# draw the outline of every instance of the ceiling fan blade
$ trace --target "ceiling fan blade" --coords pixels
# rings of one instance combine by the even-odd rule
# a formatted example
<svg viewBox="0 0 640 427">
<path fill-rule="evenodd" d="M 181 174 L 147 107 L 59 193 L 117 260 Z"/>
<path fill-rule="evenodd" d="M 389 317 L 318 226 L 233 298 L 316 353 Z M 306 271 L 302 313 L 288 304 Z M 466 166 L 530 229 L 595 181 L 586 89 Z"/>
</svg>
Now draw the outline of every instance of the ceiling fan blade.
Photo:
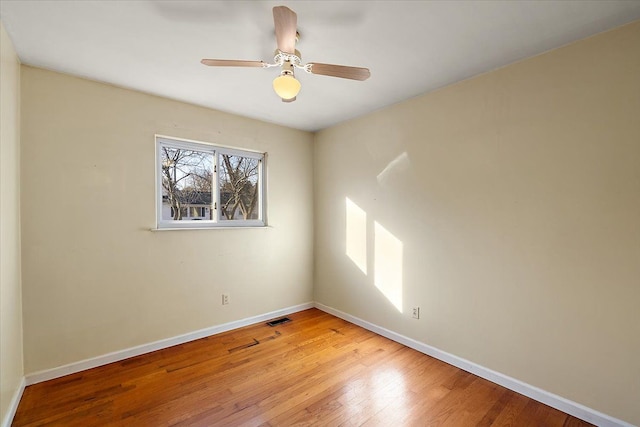
<svg viewBox="0 0 640 427">
<path fill-rule="evenodd" d="M 234 60 L 212 59 L 202 59 L 201 63 L 208 66 L 220 66 L 243 67 L 264 67 L 265 62 L 261 61 L 256 61 Z"/>
<path fill-rule="evenodd" d="M 273 13 L 278 50 L 291 54 L 295 54 L 295 49 L 297 26 L 297 14 L 290 9 L 284 6 L 278 6 L 273 8 Z"/>
<path fill-rule="evenodd" d="M 346 66 L 317 63 L 310 63 L 311 67 L 310 72 L 314 74 L 350 79 L 363 81 L 370 77 L 370 71 L 366 68 Z"/>
<path fill-rule="evenodd" d="M 294 97 L 290 99 L 286 99 L 282 98 L 282 102 L 289 103 L 290 103 L 296 100 L 298 98 Z"/>
</svg>

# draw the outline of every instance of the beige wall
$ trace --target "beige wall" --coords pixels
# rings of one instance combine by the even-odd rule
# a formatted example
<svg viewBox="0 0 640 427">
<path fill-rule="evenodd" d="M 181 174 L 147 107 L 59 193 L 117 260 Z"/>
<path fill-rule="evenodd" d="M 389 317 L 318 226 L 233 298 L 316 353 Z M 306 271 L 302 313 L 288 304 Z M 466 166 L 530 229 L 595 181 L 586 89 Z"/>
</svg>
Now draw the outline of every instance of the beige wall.
<svg viewBox="0 0 640 427">
<path fill-rule="evenodd" d="M 640 21 L 414 99 L 321 132 L 316 137 L 314 160 L 316 191 L 315 300 L 626 421 L 640 425 L 640 113 Z M 346 244 L 346 197 L 363 211 L 350 217 L 356 225 L 366 216 L 366 233 L 349 235 L 350 249 Z M 400 287 L 386 293 L 400 292 L 401 313 L 375 285 L 399 282 Z M 412 306 L 421 306 L 421 319 L 411 319 Z M 358 267 L 366 256 L 366 270 Z"/>
<path fill-rule="evenodd" d="M 0 54 L 1 58 L 0 73 L 0 422 L 4 422 L 9 410 L 10 403 L 20 386 L 23 374 L 23 358 L 22 323 L 20 234 L 20 63 L 4 27 L 0 22 Z"/>
<path fill-rule="evenodd" d="M 311 301 L 313 254 L 312 167 L 312 134 L 306 133 L 52 72 L 22 66 L 22 225 L 25 370 L 27 374 L 169 337 Z M 268 209 L 270 228 L 260 229 L 192 230 L 149 232 L 155 225 L 155 133 L 268 152 Z M 221 306 L 221 292 L 230 292 L 231 305 Z"/>
</svg>

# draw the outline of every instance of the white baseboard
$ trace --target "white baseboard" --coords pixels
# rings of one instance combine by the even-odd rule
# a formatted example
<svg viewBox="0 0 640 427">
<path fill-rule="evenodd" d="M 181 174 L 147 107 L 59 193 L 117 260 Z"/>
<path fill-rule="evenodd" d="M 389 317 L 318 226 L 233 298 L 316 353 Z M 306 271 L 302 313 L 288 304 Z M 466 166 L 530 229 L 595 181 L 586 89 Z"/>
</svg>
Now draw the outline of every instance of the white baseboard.
<svg viewBox="0 0 640 427">
<path fill-rule="evenodd" d="M 316 302 L 315 307 L 321 310 L 383 336 L 454 366 L 509 389 L 583 420 L 601 427 L 636 427 L 631 424 L 554 394 L 495 371 L 400 334 L 379 326 L 323 304 Z"/>
<path fill-rule="evenodd" d="M 12 423 L 14 418 L 20 401 L 23 393 L 26 386 L 26 382 L 24 377 L 20 380 L 20 384 L 18 388 L 15 392 L 9 406 L 8 411 L 3 420 L 1 426 L 4 427 L 10 427 Z"/>
<path fill-rule="evenodd" d="M 173 346 L 253 324 L 314 307 L 314 303 L 310 302 L 294 306 L 255 316 L 210 327 L 185 334 L 114 352 L 50 369 L 40 371 L 26 375 L 26 385 L 30 385 L 64 376 L 111 363 Z"/>
</svg>

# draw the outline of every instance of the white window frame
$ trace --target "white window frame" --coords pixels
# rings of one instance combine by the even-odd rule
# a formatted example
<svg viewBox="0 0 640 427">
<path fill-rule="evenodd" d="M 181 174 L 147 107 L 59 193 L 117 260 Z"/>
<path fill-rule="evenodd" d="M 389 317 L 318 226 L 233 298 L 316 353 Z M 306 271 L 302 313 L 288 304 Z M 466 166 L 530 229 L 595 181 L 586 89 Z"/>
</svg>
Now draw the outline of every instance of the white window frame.
<svg viewBox="0 0 640 427">
<path fill-rule="evenodd" d="M 267 153 L 218 145 L 200 141 L 189 140 L 161 135 L 155 135 L 155 148 L 156 152 L 155 163 L 156 185 L 156 221 L 157 229 L 188 229 L 221 228 L 266 227 L 266 161 Z M 212 154 L 214 169 L 212 173 L 212 209 L 214 219 L 193 221 L 186 220 L 167 220 L 162 218 L 162 151 L 163 147 L 179 148 Z M 220 220 L 221 210 L 218 172 L 220 168 L 218 163 L 221 155 L 229 155 L 245 157 L 259 160 L 258 179 L 258 219 L 252 220 Z"/>
</svg>

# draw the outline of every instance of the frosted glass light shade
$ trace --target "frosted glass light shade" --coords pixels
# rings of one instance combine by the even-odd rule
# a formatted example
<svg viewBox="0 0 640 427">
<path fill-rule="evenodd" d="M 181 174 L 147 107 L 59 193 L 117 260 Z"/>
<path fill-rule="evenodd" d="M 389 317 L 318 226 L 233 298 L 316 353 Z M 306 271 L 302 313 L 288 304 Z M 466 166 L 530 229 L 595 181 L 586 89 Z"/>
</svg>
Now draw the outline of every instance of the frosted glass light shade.
<svg viewBox="0 0 640 427">
<path fill-rule="evenodd" d="M 286 100 L 291 99 L 296 97 L 299 92 L 301 88 L 300 82 L 290 75 L 280 75 L 279 77 L 275 78 L 273 82 L 273 86 L 274 90 L 279 97 Z"/>
</svg>

